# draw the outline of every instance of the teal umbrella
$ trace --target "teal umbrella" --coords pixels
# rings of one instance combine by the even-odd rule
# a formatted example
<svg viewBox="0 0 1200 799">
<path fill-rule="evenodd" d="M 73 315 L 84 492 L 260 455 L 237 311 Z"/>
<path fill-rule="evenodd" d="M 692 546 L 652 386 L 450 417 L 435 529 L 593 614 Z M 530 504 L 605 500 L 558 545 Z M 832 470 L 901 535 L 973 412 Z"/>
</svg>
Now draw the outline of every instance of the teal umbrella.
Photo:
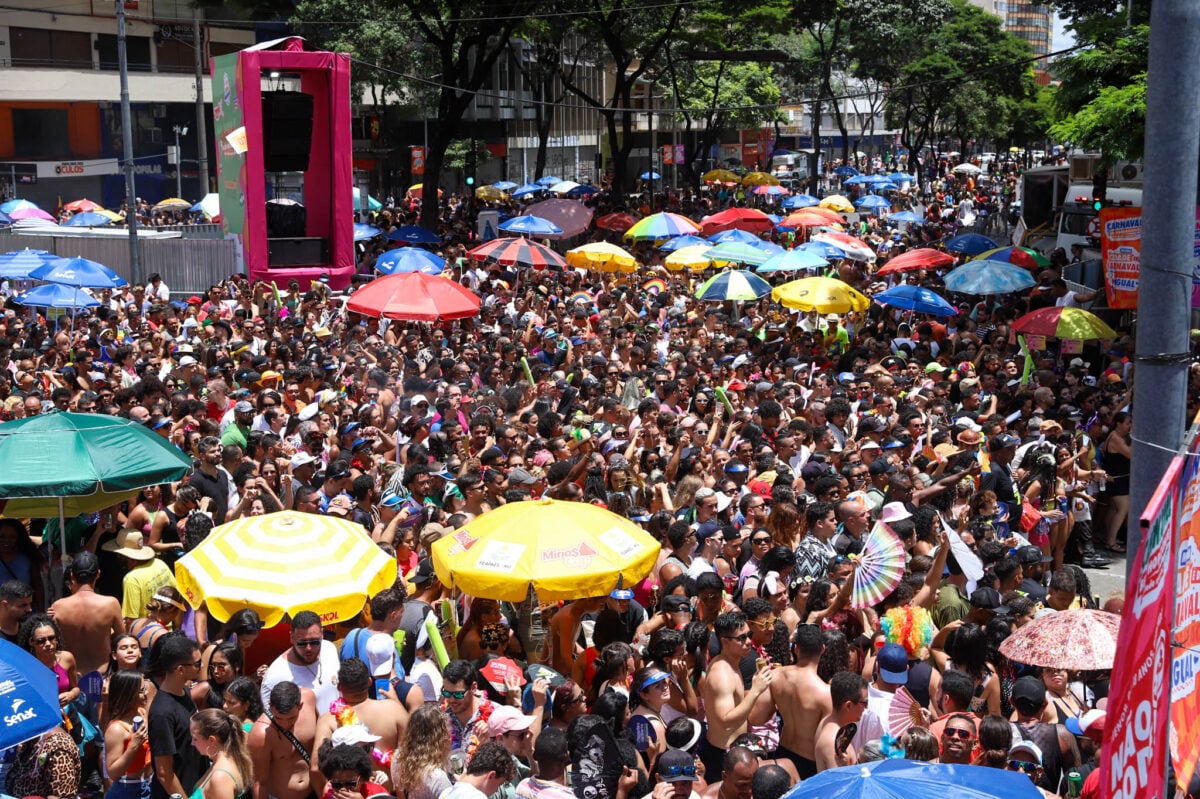
<svg viewBox="0 0 1200 799">
<path fill-rule="evenodd" d="M 755 266 L 763 264 L 776 254 L 755 246 L 740 242 L 728 242 L 712 247 L 704 255 L 714 262 L 747 264 Z"/>
<path fill-rule="evenodd" d="M 0 424 L 0 495 L 0 512 L 9 517 L 60 518 L 59 530 L 65 529 L 65 518 L 106 508 L 144 487 L 179 480 L 190 471 L 193 462 L 168 441 L 140 424 L 114 416 L 54 411 Z M 65 535 L 61 536 L 65 553 Z"/>
</svg>

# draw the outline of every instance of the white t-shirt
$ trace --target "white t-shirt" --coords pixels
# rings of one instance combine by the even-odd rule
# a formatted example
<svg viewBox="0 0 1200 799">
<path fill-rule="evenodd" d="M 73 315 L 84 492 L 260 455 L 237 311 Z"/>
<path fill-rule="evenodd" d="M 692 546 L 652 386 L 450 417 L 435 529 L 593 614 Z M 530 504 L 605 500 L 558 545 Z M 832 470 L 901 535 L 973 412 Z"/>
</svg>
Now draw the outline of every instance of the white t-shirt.
<svg viewBox="0 0 1200 799">
<path fill-rule="evenodd" d="M 278 656 L 268 668 L 262 680 L 261 695 L 264 706 L 269 706 L 269 697 L 274 686 L 283 681 L 290 681 L 303 688 L 311 688 L 316 696 L 318 714 L 325 714 L 339 695 L 335 682 L 340 663 L 336 646 L 328 640 L 324 640 L 321 645 L 320 654 L 317 663 L 312 666 L 295 664 L 287 659 L 287 652 Z"/>
<path fill-rule="evenodd" d="M 442 793 L 439 799 L 487 799 L 486 795 L 473 786 L 463 781 L 458 781 L 452 787 Z"/>
</svg>

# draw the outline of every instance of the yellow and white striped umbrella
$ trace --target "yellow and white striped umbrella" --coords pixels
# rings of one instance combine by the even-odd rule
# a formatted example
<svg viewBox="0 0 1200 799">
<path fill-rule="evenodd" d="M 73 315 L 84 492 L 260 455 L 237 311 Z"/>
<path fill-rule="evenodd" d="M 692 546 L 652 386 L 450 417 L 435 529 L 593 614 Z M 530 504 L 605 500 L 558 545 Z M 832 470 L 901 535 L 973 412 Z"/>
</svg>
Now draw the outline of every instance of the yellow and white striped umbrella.
<svg viewBox="0 0 1200 799">
<path fill-rule="evenodd" d="M 309 609 L 319 614 L 324 624 L 346 621 L 359 614 L 369 597 L 394 584 L 397 574 L 396 560 L 382 551 L 359 524 L 333 517 L 289 511 L 254 517 L 244 518 L 214 528 L 205 540 L 176 564 L 176 579 L 181 592 L 194 608 L 205 602 L 209 613 L 224 622 L 237 610 L 248 608 L 255 610 L 268 627 L 279 623 L 285 616 Z"/>
</svg>

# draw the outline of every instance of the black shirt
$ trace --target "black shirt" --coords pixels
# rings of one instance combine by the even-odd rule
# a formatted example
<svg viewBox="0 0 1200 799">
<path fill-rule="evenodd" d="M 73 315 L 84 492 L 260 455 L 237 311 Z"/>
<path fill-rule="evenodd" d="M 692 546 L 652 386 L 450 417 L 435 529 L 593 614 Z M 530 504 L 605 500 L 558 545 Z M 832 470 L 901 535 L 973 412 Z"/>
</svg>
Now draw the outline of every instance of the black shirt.
<svg viewBox="0 0 1200 799">
<path fill-rule="evenodd" d="M 197 468 L 189 480 L 189 484 L 197 489 L 202 497 L 207 497 L 211 499 L 210 509 L 214 526 L 224 524 L 228 508 L 229 480 L 225 473 L 219 469 L 214 478 Z"/>
<path fill-rule="evenodd" d="M 980 484 L 980 490 L 992 490 L 996 495 L 998 502 L 1004 503 L 1009 507 L 1009 520 L 1020 520 L 1022 506 L 1016 492 L 1016 488 L 1008 467 L 993 461 L 987 474 L 983 475 Z"/>
<path fill-rule="evenodd" d="M 169 756 L 173 757 L 174 771 L 185 796 L 189 796 L 208 767 L 208 759 L 199 753 L 191 743 L 190 720 L 197 709 L 188 691 L 178 697 L 160 688 L 156 694 L 148 713 L 148 730 L 151 752 L 154 757 Z M 156 778 L 152 783 L 152 799 L 167 799 L 168 793 Z"/>
</svg>

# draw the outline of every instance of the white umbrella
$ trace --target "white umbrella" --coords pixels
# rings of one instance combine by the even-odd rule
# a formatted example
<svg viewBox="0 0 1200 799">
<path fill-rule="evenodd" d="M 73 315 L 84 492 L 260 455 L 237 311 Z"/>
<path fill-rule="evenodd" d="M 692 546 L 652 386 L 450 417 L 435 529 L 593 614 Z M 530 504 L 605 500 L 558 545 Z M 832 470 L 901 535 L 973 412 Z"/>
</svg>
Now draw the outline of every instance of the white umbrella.
<svg viewBox="0 0 1200 799">
<path fill-rule="evenodd" d="M 577 188 L 581 185 L 576 182 L 568 180 L 564 180 L 551 186 L 549 189 L 550 192 L 556 194 L 564 194 Z"/>
<path fill-rule="evenodd" d="M 963 163 L 954 167 L 952 171 L 956 173 L 969 174 L 977 174 L 981 172 L 981 168 L 970 163 Z"/>
</svg>

